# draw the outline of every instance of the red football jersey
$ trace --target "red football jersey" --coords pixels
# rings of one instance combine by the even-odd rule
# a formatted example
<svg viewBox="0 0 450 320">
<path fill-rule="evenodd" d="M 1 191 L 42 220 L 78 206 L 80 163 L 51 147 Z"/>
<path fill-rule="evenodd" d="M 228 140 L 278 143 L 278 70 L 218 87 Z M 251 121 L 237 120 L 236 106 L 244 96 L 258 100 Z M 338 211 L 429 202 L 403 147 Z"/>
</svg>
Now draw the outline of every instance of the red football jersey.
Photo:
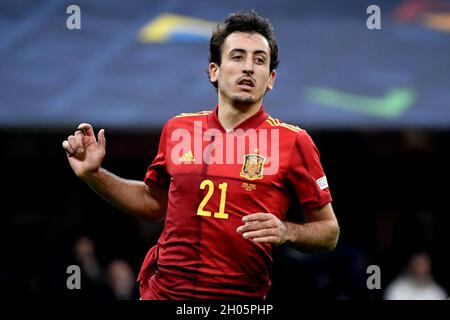
<svg viewBox="0 0 450 320">
<path fill-rule="evenodd" d="M 271 284 L 272 261 L 270 244 L 261 244 L 245 238 L 235 230 L 243 224 L 242 218 L 246 215 L 261 212 L 272 213 L 283 220 L 292 201 L 297 199 L 304 208 L 319 208 L 332 201 L 325 175 L 320 162 L 318 150 L 305 130 L 282 122 L 269 116 L 262 106 L 257 113 L 230 131 L 224 130 L 217 117 L 217 107 L 212 111 L 182 114 L 169 120 L 162 131 L 158 153 L 145 175 L 145 184 L 157 188 L 168 188 L 168 204 L 164 228 L 157 244 L 148 252 L 139 275 L 140 291 L 142 299 L 239 299 L 256 298 L 265 299 Z"/>
</svg>

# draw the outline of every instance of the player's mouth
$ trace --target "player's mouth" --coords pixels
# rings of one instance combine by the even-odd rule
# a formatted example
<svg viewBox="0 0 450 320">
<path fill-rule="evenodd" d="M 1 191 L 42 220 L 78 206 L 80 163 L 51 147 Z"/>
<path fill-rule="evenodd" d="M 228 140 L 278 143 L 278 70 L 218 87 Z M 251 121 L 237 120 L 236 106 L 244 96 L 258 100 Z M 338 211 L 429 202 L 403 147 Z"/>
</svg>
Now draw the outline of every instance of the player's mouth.
<svg viewBox="0 0 450 320">
<path fill-rule="evenodd" d="M 252 78 L 248 77 L 243 77 L 239 79 L 238 78 L 237 85 L 241 88 L 249 90 L 255 87 L 255 82 Z"/>
</svg>

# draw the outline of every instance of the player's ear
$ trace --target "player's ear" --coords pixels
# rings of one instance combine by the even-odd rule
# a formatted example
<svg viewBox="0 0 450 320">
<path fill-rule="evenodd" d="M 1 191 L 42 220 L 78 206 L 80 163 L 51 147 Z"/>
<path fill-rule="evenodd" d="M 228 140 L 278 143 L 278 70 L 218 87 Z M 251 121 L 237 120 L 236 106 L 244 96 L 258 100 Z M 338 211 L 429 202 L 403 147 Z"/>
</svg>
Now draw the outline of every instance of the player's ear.
<svg viewBox="0 0 450 320">
<path fill-rule="evenodd" d="M 267 88 L 268 90 L 272 90 L 273 88 L 276 76 L 276 71 L 274 70 L 272 70 L 271 74 L 270 74 L 268 86 Z"/>
<path fill-rule="evenodd" d="M 218 64 L 213 62 L 209 64 L 209 74 L 210 80 L 211 82 L 215 82 L 218 81 L 219 74 L 220 72 L 220 68 Z"/>
</svg>

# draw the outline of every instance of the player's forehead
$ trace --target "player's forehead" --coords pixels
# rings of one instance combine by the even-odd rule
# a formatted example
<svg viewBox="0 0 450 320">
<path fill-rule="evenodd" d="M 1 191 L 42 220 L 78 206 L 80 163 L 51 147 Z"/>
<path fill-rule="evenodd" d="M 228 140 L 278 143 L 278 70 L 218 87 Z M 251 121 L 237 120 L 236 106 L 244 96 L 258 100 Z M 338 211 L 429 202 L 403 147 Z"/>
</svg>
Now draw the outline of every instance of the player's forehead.
<svg viewBox="0 0 450 320">
<path fill-rule="evenodd" d="M 227 36 L 224 42 L 222 52 L 224 54 L 228 54 L 234 51 L 243 51 L 251 53 L 260 52 L 269 55 L 270 53 L 270 48 L 269 44 L 267 40 L 264 36 L 259 33 L 255 32 L 234 32 Z"/>
</svg>

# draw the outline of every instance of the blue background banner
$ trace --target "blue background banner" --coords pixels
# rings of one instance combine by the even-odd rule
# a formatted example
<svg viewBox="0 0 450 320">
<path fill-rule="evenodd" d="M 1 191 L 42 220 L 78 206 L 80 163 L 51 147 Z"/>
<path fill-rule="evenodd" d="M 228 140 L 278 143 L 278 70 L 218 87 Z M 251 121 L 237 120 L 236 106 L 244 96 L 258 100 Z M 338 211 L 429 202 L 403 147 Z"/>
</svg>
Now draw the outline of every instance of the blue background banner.
<svg viewBox="0 0 450 320">
<path fill-rule="evenodd" d="M 213 109 L 217 101 L 216 94 L 206 75 L 209 51 L 208 43 L 212 27 L 233 11 L 253 8 L 270 19 L 274 27 L 280 47 L 280 64 L 274 90 L 266 96 L 265 105 L 268 112 L 284 121 L 310 129 L 363 128 L 449 128 L 450 122 L 450 1 L 376 1 L 381 10 L 381 30 L 369 30 L 366 25 L 368 7 L 373 1 L 239 1 L 206 1 L 146 0 L 76 1 L 81 10 L 81 30 L 68 30 L 66 9 L 73 1 L 7 1 L 0 2 L 0 127 L 72 127 L 80 122 L 88 122 L 106 127 L 160 129 L 167 119 L 179 113 Z"/>
</svg>

